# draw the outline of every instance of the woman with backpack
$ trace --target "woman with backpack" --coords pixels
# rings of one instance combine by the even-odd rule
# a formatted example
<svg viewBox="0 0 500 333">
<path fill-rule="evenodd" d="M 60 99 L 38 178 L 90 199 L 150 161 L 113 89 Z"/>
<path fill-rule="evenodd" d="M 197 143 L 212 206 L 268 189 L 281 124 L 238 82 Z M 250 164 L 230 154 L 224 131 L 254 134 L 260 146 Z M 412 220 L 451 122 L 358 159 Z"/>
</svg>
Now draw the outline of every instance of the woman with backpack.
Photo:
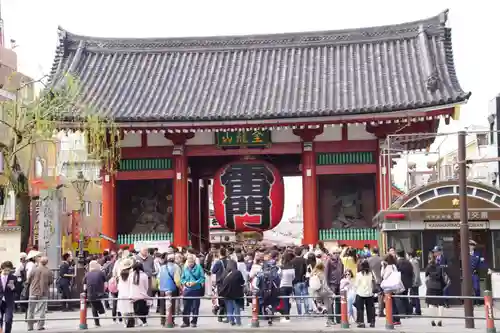
<svg viewBox="0 0 500 333">
<path fill-rule="evenodd" d="M 223 297 L 225 302 L 228 321 L 231 326 L 241 326 L 241 310 L 244 306 L 244 289 L 243 289 L 245 282 L 244 278 L 235 261 L 231 260 L 228 260 L 226 270 L 224 275 L 222 278 L 221 287 L 219 291 L 219 296 Z"/>
<path fill-rule="evenodd" d="M 333 316 L 333 291 L 329 288 L 327 280 L 325 276 L 325 268 L 324 264 L 320 260 L 315 266 L 313 270 L 309 279 L 309 295 L 313 296 L 313 301 L 316 312 L 323 314 L 329 314 L 326 324 L 327 328 L 334 324 L 330 317 Z"/>
<path fill-rule="evenodd" d="M 444 295 L 444 290 L 449 287 L 450 283 L 449 278 L 441 266 L 439 266 L 436 262 L 435 256 L 431 254 L 429 257 L 428 265 L 425 270 L 426 296 L 426 302 L 433 312 L 435 312 L 431 317 L 443 317 L 444 306 L 445 304 L 445 300 L 442 296 Z M 440 320 L 436 321 L 432 320 L 431 323 L 432 326 L 442 326 L 442 321 Z"/>
</svg>

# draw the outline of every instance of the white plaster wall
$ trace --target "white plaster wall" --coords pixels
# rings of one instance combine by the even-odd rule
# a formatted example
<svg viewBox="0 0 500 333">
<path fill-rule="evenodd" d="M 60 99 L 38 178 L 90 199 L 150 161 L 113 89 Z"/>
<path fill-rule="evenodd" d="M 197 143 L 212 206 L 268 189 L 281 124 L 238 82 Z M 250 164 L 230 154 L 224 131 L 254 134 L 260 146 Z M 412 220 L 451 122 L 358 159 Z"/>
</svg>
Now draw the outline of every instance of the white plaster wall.
<svg viewBox="0 0 500 333">
<path fill-rule="evenodd" d="M 151 147 L 164 146 L 172 146 L 173 144 L 171 140 L 166 139 L 164 134 L 162 133 L 148 133 L 147 136 L 147 145 Z"/>
<path fill-rule="evenodd" d="M 124 134 L 124 137 L 120 144 L 121 147 L 140 147 L 142 142 L 141 135 L 140 133 L 126 133 L 128 134 Z"/>
<path fill-rule="evenodd" d="M 300 137 L 294 134 L 293 133 L 293 129 L 287 129 L 283 130 L 276 130 L 271 132 L 271 141 L 274 143 L 285 143 L 296 142 L 300 142 Z"/>
<path fill-rule="evenodd" d="M 348 140 L 369 140 L 376 139 L 376 137 L 374 134 L 367 132 L 365 126 L 360 124 L 356 126 L 356 125 L 353 124 L 348 126 Z"/>
<path fill-rule="evenodd" d="M 215 144 L 215 133 L 213 132 L 196 132 L 194 137 L 192 139 L 188 140 L 186 144 L 189 145 L 210 145 Z"/>
<path fill-rule="evenodd" d="M 342 127 L 340 126 L 336 126 L 332 127 L 325 127 L 322 134 L 317 136 L 314 141 L 340 141 L 342 138 Z"/>
</svg>

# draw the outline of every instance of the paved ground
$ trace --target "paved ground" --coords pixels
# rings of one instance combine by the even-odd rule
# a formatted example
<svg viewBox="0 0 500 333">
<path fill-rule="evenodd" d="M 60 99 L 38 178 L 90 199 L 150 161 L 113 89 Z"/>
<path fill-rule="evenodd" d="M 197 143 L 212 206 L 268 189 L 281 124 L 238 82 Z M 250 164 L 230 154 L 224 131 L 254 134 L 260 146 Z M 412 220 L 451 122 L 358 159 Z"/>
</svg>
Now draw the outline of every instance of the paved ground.
<svg viewBox="0 0 500 333">
<path fill-rule="evenodd" d="M 430 323 L 431 319 L 418 317 L 404 319 L 401 326 L 396 327 L 395 332 L 417 333 L 438 332 L 448 333 L 465 332 L 486 332 L 485 321 L 480 319 L 485 317 L 484 307 L 476 307 L 474 313 L 476 329 L 464 329 L 464 319 L 443 319 L 443 327 L 431 327 Z M 289 323 L 278 322 L 268 329 L 266 321 L 261 321 L 259 331 L 308 332 L 338 331 L 359 332 L 368 330 L 373 333 L 385 331 L 385 318 L 377 318 L 376 329 L 358 329 L 352 324 L 349 330 L 341 329 L 339 324 L 329 328 L 325 327 L 325 318 L 291 318 Z M 160 326 L 157 314 L 152 313 L 147 328 L 126 329 L 127 331 L 158 332 L 167 330 L 171 332 L 201 331 L 218 333 L 222 331 L 237 331 L 248 332 L 257 330 L 249 327 L 250 318 L 243 318 L 243 327 L 235 328 L 223 323 L 218 323 L 214 317 L 199 317 L 199 327 L 194 329 L 183 328 L 165 329 Z M 79 319 L 79 312 L 52 312 L 47 315 L 46 329 L 50 332 L 64 333 L 74 332 L 78 329 Z M 101 321 L 101 328 L 95 328 L 92 320 L 88 321 L 89 330 L 99 332 L 110 332 L 123 333 L 124 329 L 122 324 L 114 324 L 111 319 L 111 313 L 109 310 Z M 21 332 L 26 331 L 26 325 L 23 314 L 15 314 L 14 332 Z M 458 317 L 463 316 L 463 308 L 445 309 L 444 317 Z M 200 316 L 211 316 L 211 302 L 203 299 Z M 424 316 L 430 314 L 428 309 L 424 309 Z M 245 314 L 250 315 L 250 308 L 246 308 Z M 500 319 L 496 324 L 500 325 Z"/>
</svg>

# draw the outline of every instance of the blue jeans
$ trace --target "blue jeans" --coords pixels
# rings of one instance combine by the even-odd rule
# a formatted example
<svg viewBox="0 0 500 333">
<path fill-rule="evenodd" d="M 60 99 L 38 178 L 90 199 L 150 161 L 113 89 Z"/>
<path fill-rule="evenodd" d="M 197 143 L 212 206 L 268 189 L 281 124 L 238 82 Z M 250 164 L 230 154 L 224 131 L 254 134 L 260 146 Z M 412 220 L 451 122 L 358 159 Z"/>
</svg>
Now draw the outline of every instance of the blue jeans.
<svg viewBox="0 0 500 333">
<path fill-rule="evenodd" d="M 184 324 L 188 325 L 190 321 L 190 315 L 191 317 L 191 324 L 197 324 L 198 317 L 199 313 L 200 304 L 201 290 L 200 289 L 196 290 L 185 290 L 183 295 L 187 297 L 198 297 L 196 298 L 183 298 L 183 320 Z"/>
<path fill-rule="evenodd" d="M 353 310 L 356 299 L 356 293 L 352 291 L 347 294 L 347 304 L 348 316 L 350 317 L 354 317 L 354 310 Z"/>
<path fill-rule="evenodd" d="M 225 299 L 226 310 L 229 323 L 234 324 L 241 326 L 241 319 L 240 314 L 241 316 L 241 311 L 240 307 L 235 300 L 233 300 Z"/>
<path fill-rule="evenodd" d="M 411 304 L 414 309 L 414 314 L 419 315 L 423 314 L 422 313 L 421 308 L 421 303 L 419 298 L 417 297 L 415 298 L 411 298 Z M 412 287 L 410 290 L 410 295 L 413 296 L 419 296 L 419 287 Z"/>
<path fill-rule="evenodd" d="M 293 291 L 295 298 L 297 309 L 297 311 L 298 315 L 302 315 L 302 304 L 304 307 L 304 312 L 306 315 L 309 311 L 310 307 L 309 298 L 304 298 L 304 296 L 308 296 L 308 290 L 305 282 L 298 282 L 300 283 L 296 283 L 293 287 Z"/>
</svg>

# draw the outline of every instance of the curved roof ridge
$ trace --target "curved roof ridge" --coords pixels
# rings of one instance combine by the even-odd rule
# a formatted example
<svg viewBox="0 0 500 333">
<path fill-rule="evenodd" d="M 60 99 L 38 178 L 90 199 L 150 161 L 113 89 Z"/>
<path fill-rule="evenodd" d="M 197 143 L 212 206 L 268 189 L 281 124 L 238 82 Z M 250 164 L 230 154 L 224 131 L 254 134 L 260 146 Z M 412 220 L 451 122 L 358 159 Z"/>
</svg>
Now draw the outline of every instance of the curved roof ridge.
<svg viewBox="0 0 500 333">
<path fill-rule="evenodd" d="M 261 34 L 216 36 L 176 37 L 141 37 L 137 38 L 101 37 L 81 35 L 72 33 L 59 26 L 59 37 L 65 41 L 65 47 L 75 48 L 80 41 L 85 41 L 88 48 L 96 47 L 100 49 L 140 49 L 145 48 L 149 49 L 171 47 L 176 48 L 191 47 L 195 46 L 208 48 L 224 46 L 228 47 L 235 46 L 247 47 L 253 45 L 263 47 L 301 45 L 306 46 L 324 43 L 330 44 L 341 43 L 355 43 L 377 41 L 389 39 L 399 39 L 418 36 L 420 30 L 423 26 L 427 33 L 440 33 L 445 26 L 447 19 L 448 9 L 435 16 L 419 20 L 397 24 L 334 30 Z"/>
</svg>

